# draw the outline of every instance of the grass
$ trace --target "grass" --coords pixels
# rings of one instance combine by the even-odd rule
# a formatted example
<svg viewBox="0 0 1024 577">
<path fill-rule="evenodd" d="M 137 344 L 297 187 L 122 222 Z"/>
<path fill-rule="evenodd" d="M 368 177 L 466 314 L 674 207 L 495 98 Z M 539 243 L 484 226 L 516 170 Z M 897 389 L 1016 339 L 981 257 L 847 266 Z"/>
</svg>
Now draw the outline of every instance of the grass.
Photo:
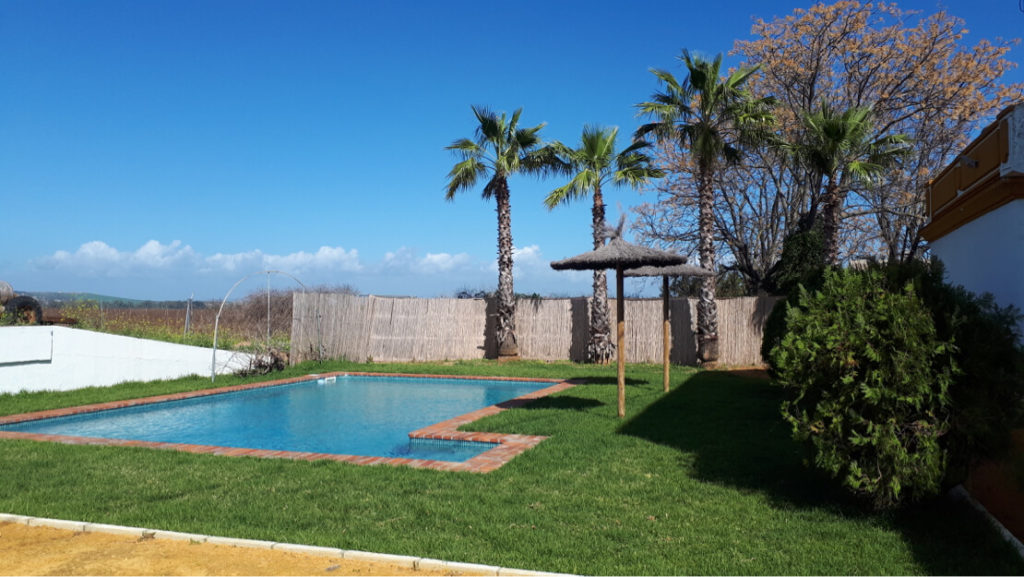
<svg viewBox="0 0 1024 577">
<path fill-rule="evenodd" d="M 561 394 L 473 423 L 470 429 L 551 436 L 544 442 L 491 474 L 452 473 L 397 467 L 360 467 L 341 463 L 229 458 L 164 451 L 0 441 L 0 511 L 23 514 L 421 556 L 539 570 L 592 574 L 1023 574 L 1024 562 L 967 506 L 941 498 L 887 515 L 866 511 L 838 489 L 836 484 L 803 465 L 803 450 L 792 441 L 778 413 L 782 392 L 765 381 L 724 373 L 675 369 L 671 393 L 661 393 L 661 366 L 628 366 L 627 419 L 616 419 L 615 368 L 567 364 L 473 362 L 405 365 L 339 363 L 290 368 L 288 374 L 350 370 L 577 378 L 589 381 Z M 188 379 L 104 389 L 0 397 L 1 414 L 211 386 L 207 379 Z M 216 385 L 240 382 L 226 377 Z"/>
</svg>

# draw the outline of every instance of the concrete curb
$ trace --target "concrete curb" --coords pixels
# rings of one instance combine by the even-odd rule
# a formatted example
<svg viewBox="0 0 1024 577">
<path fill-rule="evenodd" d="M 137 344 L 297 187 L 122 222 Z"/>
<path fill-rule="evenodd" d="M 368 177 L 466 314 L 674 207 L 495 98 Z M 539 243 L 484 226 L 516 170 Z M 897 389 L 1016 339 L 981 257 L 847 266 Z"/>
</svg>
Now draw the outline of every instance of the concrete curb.
<svg viewBox="0 0 1024 577">
<path fill-rule="evenodd" d="M 1024 560 L 1024 545 L 996 518 L 961 485 L 958 485 L 950 490 L 949 494 L 952 498 L 965 501 L 984 516 L 997 530 L 1004 539 L 1013 546 L 1019 556 Z"/>
<path fill-rule="evenodd" d="M 81 532 L 92 532 L 134 536 L 141 538 L 176 540 L 246 548 L 263 549 L 360 561 L 384 563 L 417 570 L 452 571 L 469 572 L 497 576 L 526 576 L 569 577 L 568 574 L 549 573 L 478 564 L 455 562 L 409 556 L 395 555 L 257 540 L 240 539 L 94 523 L 33 517 L 4 513 L 0 513 L 0 521 L 20 524 Z"/>
</svg>

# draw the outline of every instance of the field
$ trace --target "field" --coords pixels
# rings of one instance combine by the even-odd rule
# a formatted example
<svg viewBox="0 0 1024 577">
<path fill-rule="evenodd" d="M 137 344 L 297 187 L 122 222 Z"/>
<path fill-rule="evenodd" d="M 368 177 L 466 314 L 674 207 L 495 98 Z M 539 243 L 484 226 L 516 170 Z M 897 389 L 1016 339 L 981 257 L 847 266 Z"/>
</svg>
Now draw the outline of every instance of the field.
<svg viewBox="0 0 1024 577">
<path fill-rule="evenodd" d="M 189 331 L 185 332 L 186 312 L 185 308 L 112 308 L 93 301 L 79 301 L 60 307 L 46 307 L 43 314 L 44 320 L 84 329 L 192 345 L 209 347 L 213 345 L 215 324 L 220 303 L 197 303 L 191 312 Z M 292 294 L 285 292 L 272 292 L 268 308 L 266 293 L 254 295 L 239 301 L 226 303 L 216 327 L 218 348 L 261 350 L 267 349 L 269 332 L 269 347 L 285 352 L 289 351 L 292 319 Z"/>
</svg>

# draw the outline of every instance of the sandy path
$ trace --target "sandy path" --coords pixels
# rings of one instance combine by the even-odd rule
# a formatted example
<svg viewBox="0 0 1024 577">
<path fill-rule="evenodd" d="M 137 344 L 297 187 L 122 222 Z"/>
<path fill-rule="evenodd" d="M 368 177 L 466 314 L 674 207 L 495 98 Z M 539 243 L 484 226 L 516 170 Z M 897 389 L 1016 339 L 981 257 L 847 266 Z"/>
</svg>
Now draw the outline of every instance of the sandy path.
<svg viewBox="0 0 1024 577">
<path fill-rule="evenodd" d="M 279 551 L 180 541 L 57 529 L 0 521 L 0 575 L 329 575 L 333 576 L 372 575 L 464 575 L 468 573 L 452 571 L 440 572 L 422 571 L 385 563 L 367 562 Z"/>
</svg>

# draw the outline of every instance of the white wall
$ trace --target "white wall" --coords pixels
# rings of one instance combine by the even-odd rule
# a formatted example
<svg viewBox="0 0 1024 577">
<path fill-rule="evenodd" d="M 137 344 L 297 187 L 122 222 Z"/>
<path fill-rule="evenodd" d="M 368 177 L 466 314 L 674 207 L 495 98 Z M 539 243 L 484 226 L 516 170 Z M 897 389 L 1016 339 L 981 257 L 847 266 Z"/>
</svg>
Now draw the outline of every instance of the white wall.
<svg viewBox="0 0 1024 577">
<path fill-rule="evenodd" d="M 193 374 L 209 376 L 211 371 L 212 349 L 107 334 L 56 326 L 32 326 L 28 327 L 0 327 L 0 393 L 43 390 L 68 390 L 90 386 L 107 386 L 127 381 L 142 381 L 176 378 Z M 249 355 L 217 351 L 218 374 L 228 373 L 249 366 Z"/>
<path fill-rule="evenodd" d="M 967 290 L 980 294 L 984 292 L 992 293 L 998 303 L 1003 306 L 1013 304 L 1024 311 L 1024 200 L 1015 200 L 970 222 L 931 243 L 932 253 L 946 264 L 947 278 L 951 283 L 963 285 Z M 1019 330 L 1024 334 L 1024 321 L 1020 321 Z"/>
</svg>

